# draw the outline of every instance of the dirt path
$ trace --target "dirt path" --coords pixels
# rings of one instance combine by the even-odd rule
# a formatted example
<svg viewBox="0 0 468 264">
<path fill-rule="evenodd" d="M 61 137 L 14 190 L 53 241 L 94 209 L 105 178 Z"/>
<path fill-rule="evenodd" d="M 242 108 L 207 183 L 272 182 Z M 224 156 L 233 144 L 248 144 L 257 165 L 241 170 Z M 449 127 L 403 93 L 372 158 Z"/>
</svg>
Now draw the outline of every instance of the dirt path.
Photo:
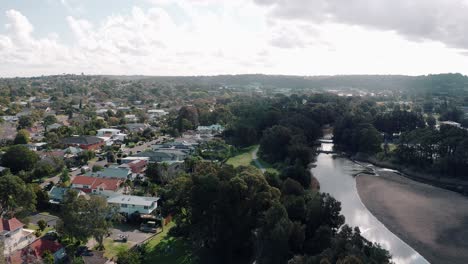
<svg viewBox="0 0 468 264">
<path fill-rule="evenodd" d="M 364 204 L 384 225 L 406 242 L 432 263 L 444 263 L 463 264 L 468 263 L 468 199 L 462 195 L 411 180 L 391 172 L 379 172 L 380 177 L 365 175 L 358 176 L 356 180 L 359 194 Z"/>
<path fill-rule="evenodd" d="M 252 158 L 255 164 L 262 172 L 263 174 L 266 170 L 258 160 L 258 155 L 259 147 L 258 145 L 252 153 Z"/>
</svg>

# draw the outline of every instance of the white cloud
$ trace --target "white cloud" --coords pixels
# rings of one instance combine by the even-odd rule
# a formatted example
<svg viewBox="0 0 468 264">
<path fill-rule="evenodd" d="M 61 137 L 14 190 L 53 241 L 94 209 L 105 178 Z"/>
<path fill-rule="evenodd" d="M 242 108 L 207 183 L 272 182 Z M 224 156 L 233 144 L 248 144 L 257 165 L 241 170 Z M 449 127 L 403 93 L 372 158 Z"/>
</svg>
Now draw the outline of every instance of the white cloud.
<svg viewBox="0 0 468 264">
<path fill-rule="evenodd" d="M 439 41 L 451 47 L 468 49 L 468 7 L 468 2 L 464 0 L 351 0 L 344 1 L 340 0 L 253 0 L 261 5 L 269 7 L 273 18 L 308 21 L 315 23 L 339 23 L 351 25 L 358 25 L 373 29 L 394 31 L 411 40 L 426 40 Z"/>
<path fill-rule="evenodd" d="M 108 74 L 189 75 L 252 73 L 296 74 L 309 75 L 366 73 L 425 74 L 429 73 L 467 71 L 468 61 L 458 50 L 448 48 L 437 42 L 413 42 L 401 37 L 401 32 L 370 28 L 364 25 L 355 26 L 333 20 L 319 21 L 308 19 L 285 19 L 267 15 L 279 12 L 280 2 L 259 6 L 250 0 L 228 1 L 202 0 L 194 1 L 158 1 L 150 8 L 133 7 L 126 13 L 108 15 L 93 23 L 79 15 L 67 16 L 65 20 L 72 35 L 72 44 L 61 43 L 60 32 L 48 34 L 40 38 L 34 37 L 34 27 L 20 11 L 10 10 L 4 13 L 8 21 L 6 34 L 0 34 L 0 76 L 15 76 L 69 73 Z M 286 6 L 284 12 L 291 13 L 287 10 L 300 8 Z M 273 0 L 262 0 L 269 3 Z"/>
</svg>

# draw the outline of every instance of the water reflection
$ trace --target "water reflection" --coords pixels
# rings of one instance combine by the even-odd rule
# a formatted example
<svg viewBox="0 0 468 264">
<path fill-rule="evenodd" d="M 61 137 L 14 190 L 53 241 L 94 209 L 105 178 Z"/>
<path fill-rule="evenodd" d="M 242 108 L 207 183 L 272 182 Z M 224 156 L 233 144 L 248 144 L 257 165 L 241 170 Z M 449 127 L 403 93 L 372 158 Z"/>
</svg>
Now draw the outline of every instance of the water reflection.
<svg viewBox="0 0 468 264">
<path fill-rule="evenodd" d="M 358 226 L 364 237 L 371 241 L 379 243 L 392 254 L 394 262 L 403 264 L 424 263 L 429 263 L 424 258 L 390 231 L 370 213 L 361 201 L 357 191 L 355 178 L 353 176 L 364 168 L 363 167 L 347 159 L 341 158 L 333 158 L 331 154 L 319 154 L 316 163 L 316 167 L 312 168 L 312 172 L 320 183 L 321 191 L 329 193 L 342 203 L 342 213 L 346 219 L 346 223 L 351 226 Z M 332 146 L 322 146 L 324 145 L 333 145 L 325 142 L 321 147 L 331 148 Z"/>
</svg>

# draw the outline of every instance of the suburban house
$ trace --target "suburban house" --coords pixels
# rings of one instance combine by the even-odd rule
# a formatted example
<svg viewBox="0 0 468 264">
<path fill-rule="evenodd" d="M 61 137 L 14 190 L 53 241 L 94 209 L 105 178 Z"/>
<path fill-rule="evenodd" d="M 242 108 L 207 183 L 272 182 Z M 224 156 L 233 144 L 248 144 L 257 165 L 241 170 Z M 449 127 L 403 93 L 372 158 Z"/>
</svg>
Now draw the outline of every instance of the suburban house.
<svg viewBox="0 0 468 264">
<path fill-rule="evenodd" d="M 145 130 L 146 128 L 151 127 L 147 124 L 141 123 L 133 123 L 131 124 L 127 124 L 125 125 L 128 131 L 133 132 L 141 132 Z"/>
<path fill-rule="evenodd" d="M 199 133 L 208 134 L 218 134 L 223 132 L 224 131 L 224 127 L 218 124 L 212 124 L 214 125 L 206 126 L 199 126 L 198 125 L 197 130 Z"/>
<path fill-rule="evenodd" d="M 63 201 L 65 194 L 71 189 L 55 186 L 53 186 L 51 190 L 48 192 L 49 198 L 49 203 L 54 204 L 59 204 Z M 87 194 L 80 190 L 78 190 L 78 196 L 83 196 Z"/>
<path fill-rule="evenodd" d="M 103 170 L 95 172 L 88 172 L 84 175 L 87 176 L 101 178 L 119 179 L 120 180 L 124 181 L 132 178 L 132 172 L 130 168 L 122 167 L 106 167 L 108 168 L 103 168 Z"/>
<path fill-rule="evenodd" d="M 127 135 L 120 132 L 122 131 L 118 129 L 104 128 L 106 129 L 101 129 L 97 130 L 97 137 L 101 137 L 110 138 L 113 140 L 118 140 L 123 141 Z"/>
<path fill-rule="evenodd" d="M 136 122 L 138 121 L 138 117 L 137 119 L 136 115 L 132 114 L 129 114 L 124 116 L 125 120 L 127 120 L 127 122 Z"/>
<path fill-rule="evenodd" d="M 151 109 L 147 111 L 148 115 L 149 115 L 149 119 L 154 120 L 158 119 L 168 114 L 169 113 L 161 109 Z"/>
<path fill-rule="evenodd" d="M 183 141 L 179 142 L 170 142 L 158 145 L 154 145 L 152 146 L 153 150 L 157 151 L 158 150 L 181 150 L 179 151 L 190 153 L 195 149 L 194 144 L 193 144 Z"/>
<path fill-rule="evenodd" d="M 146 151 L 133 155 L 133 157 L 148 157 L 150 162 L 157 162 L 176 161 L 183 161 L 188 155 L 189 154 L 180 150 L 172 149 L 160 149 L 158 150 Z"/>
<path fill-rule="evenodd" d="M 21 249 L 25 247 L 32 242 L 36 238 L 34 234 L 34 230 L 23 229 L 24 224 L 19 221 L 19 220 L 15 218 L 8 219 L 0 218 L 0 240 L 4 245 L 4 255 L 8 255 L 13 252 L 17 250 Z"/>
<path fill-rule="evenodd" d="M 16 264 L 31 263 L 41 263 L 42 258 L 44 253 L 48 252 L 53 255 L 56 264 L 66 256 L 65 249 L 59 242 L 50 240 L 43 238 L 37 239 L 26 247 L 20 250 L 13 252 L 7 259 L 8 263 Z"/>
<path fill-rule="evenodd" d="M 71 183 L 71 188 L 80 190 L 86 193 L 90 193 L 100 195 L 108 197 L 107 198 L 115 196 L 120 194 L 122 190 L 120 186 L 123 180 L 117 179 L 111 179 L 101 178 L 86 176 L 76 176 Z"/>
<path fill-rule="evenodd" d="M 151 214 L 157 207 L 157 203 L 159 199 L 158 197 L 147 197 L 127 195 L 119 195 L 107 199 L 109 204 L 113 204 L 119 207 L 119 212 L 130 215 L 134 213 L 147 214 Z"/>
<path fill-rule="evenodd" d="M 100 148 L 103 144 L 104 140 L 98 137 L 92 136 L 78 136 L 74 137 L 70 137 L 62 139 L 62 143 L 68 146 L 80 147 L 81 148 L 87 150 L 96 150 Z"/>
<path fill-rule="evenodd" d="M 119 168 L 126 168 L 130 169 L 132 173 L 138 174 L 143 172 L 146 168 L 148 161 L 146 160 L 133 160 L 133 161 L 126 163 L 120 165 Z"/>
<path fill-rule="evenodd" d="M 148 163 L 149 161 L 149 157 L 127 157 L 120 159 L 121 163 L 121 164 L 125 164 L 130 163 L 134 161 L 144 160 L 145 161 Z"/>
</svg>

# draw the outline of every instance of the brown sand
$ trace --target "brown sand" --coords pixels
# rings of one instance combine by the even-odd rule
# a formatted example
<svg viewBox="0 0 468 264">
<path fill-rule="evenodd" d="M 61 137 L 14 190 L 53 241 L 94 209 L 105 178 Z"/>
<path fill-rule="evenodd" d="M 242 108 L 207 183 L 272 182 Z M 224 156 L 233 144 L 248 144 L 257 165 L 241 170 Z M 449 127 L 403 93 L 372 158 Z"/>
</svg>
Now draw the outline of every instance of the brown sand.
<svg viewBox="0 0 468 264">
<path fill-rule="evenodd" d="M 389 229 L 417 251 L 431 263 L 468 264 L 468 198 L 453 192 L 417 182 L 391 172 L 379 172 L 380 177 L 365 175 L 357 176 L 357 188 L 362 201 L 371 212 Z"/>
</svg>

